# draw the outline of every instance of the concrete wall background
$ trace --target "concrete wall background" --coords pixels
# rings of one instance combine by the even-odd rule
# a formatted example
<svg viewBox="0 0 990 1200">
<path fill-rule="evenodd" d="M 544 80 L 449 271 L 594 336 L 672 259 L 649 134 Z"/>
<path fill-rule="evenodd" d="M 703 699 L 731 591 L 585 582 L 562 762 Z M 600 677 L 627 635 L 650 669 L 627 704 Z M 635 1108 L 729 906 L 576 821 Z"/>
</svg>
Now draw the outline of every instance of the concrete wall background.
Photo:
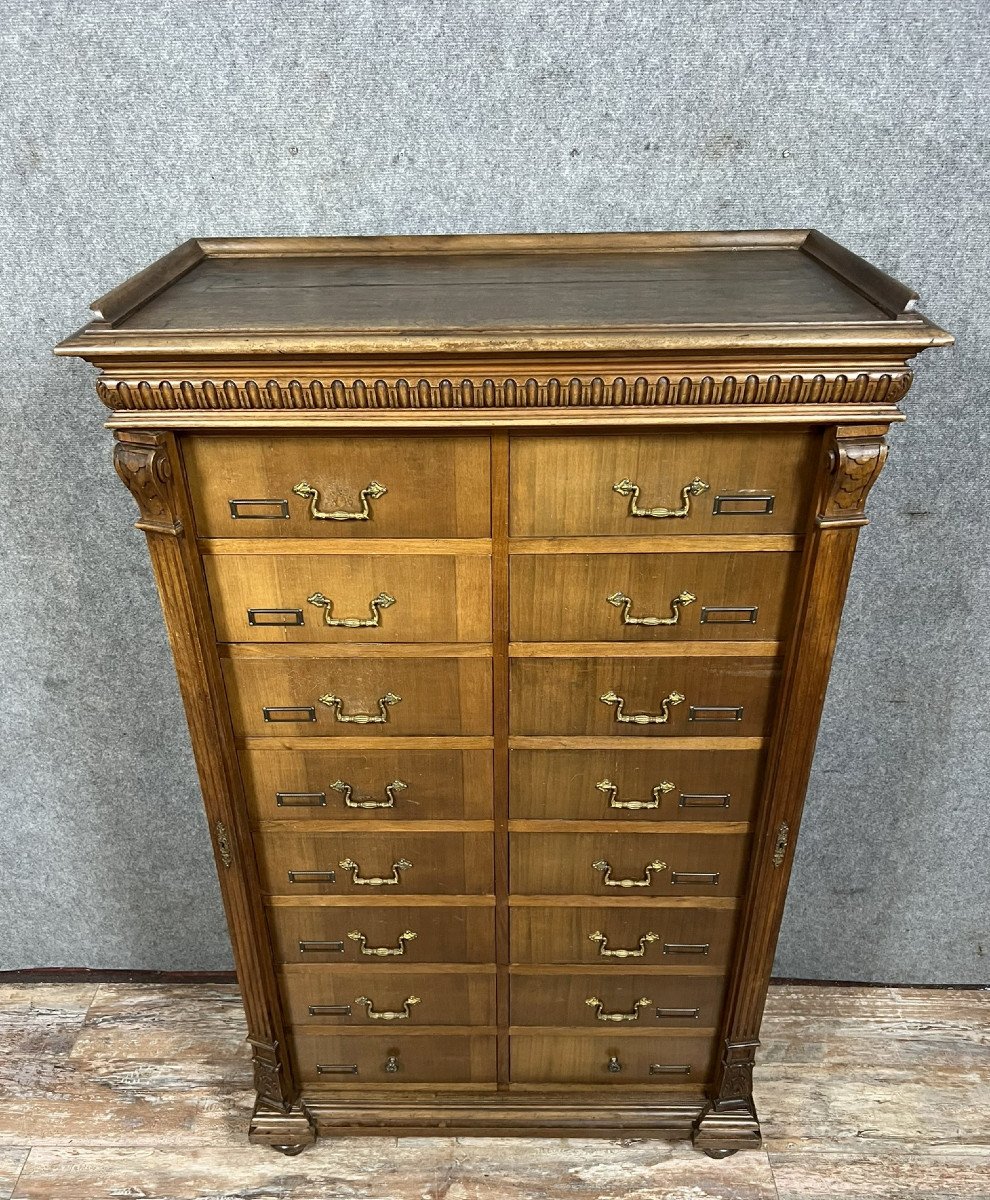
<svg viewBox="0 0 990 1200">
<path fill-rule="evenodd" d="M 230 955 L 177 691 L 143 543 L 130 499 L 116 479 L 89 368 L 50 357 L 51 344 L 84 321 L 88 301 L 190 235 L 437 232 L 817 226 L 922 291 L 925 310 L 957 334 L 959 347 L 925 358 L 863 534 L 828 703 L 776 970 L 782 975 L 867 980 L 986 982 L 988 977 L 988 596 L 987 233 L 988 226 L 987 24 L 980 0 L 846 4 L 546 0 L 368 3 L 69 1 L 7 4 L 0 34 L 4 334 L 0 358 L 0 497 L 5 565 L 0 575 L 0 821 L 1 968 L 68 965 L 187 970 L 227 968 Z"/>
</svg>

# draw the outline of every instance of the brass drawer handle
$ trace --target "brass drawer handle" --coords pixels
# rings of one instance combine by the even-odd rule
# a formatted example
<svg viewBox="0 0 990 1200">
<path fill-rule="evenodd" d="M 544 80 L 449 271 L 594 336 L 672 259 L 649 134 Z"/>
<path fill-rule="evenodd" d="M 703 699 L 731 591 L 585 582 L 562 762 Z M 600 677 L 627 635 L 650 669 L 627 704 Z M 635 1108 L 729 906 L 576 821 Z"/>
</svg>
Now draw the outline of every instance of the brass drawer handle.
<svg viewBox="0 0 990 1200">
<path fill-rule="evenodd" d="M 357 930 L 347 932 L 347 937 L 351 940 L 360 943 L 360 953 L 367 956 L 383 957 L 402 956 L 406 951 L 406 943 L 413 940 L 418 936 L 416 932 L 407 929 L 397 937 L 397 947 L 369 947 L 367 943 L 367 936 Z"/>
<path fill-rule="evenodd" d="M 586 1005 L 595 1008 L 595 1015 L 598 1020 L 609 1022 L 625 1022 L 638 1021 L 641 1008 L 649 1007 L 653 1002 L 647 998 L 640 998 L 634 1004 L 631 1012 L 605 1012 L 601 1001 L 596 997 L 590 997 L 585 1000 Z"/>
<path fill-rule="evenodd" d="M 654 810 L 660 808 L 661 796 L 674 790 L 676 785 L 669 781 L 664 780 L 652 789 L 653 800 L 647 801 L 618 801 L 617 796 L 618 790 L 616 785 L 607 778 L 595 784 L 596 789 L 602 792 L 608 797 L 610 808 L 628 810 Z"/>
<path fill-rule="evenodd" d="M 400 780 L 394 780 L 384 788 L 387 799 L 383 801 L 356 801 L 352 800 L 353 790 L 352 785 L 342 780 L 338 780 L 330 784 L 331 789 L 343 794 L 345 807 L 357 809 L 385 809 L 394 808 L 396 799 L 396 792 L 407 789 L 408 785 Z"/>
<path fill-rule="evenodd" d="M 401 859 L 392 864 L 392 873 L 390 877 L 361 877 L 359 865 L 350 858 L 339 861 L 340 868 L 351 872 L 351 880 L 353 884 L 376 887 L 398 885 L 401 881 L 399 875 L 400 871 L 410 868 L 413 864 L 405 859 Z"/>
<path fill-rule="evenodd" d="M 320 592 L 316 592 L 307 598 L 307 603 L 324 609 L 324 624 L 329 627 L 353 629 L 366 628 L 378 628 L 381 624 L 381 610 L 396 604 L 395 598 L 384 591 L 369 601 L 370 618 L 349 617 L 345 618 L 336 618 L 332 616 L 334 601 Z"/>
<path fill-rule="evenodd" d="M 418 996 L 410 995 L 403 1003 L 402 1009 L 398 1011 L 387 1010 L 375 1011 L 372 999 L 362 996 L 355 999 L 355 1005 L 365 1005 L 368 1019 L 389 1021 L 409 1019 L 411 1007 L 422 1002 Z"/>
<path fill-rule="evenodd" d="M 681 489 L 681 507 L 674 509 L 661 507 L 653 508 L 640 508 L 638 502 L 640 495 L 640 487 L 628 479 L 624 479 L 613 485 L 613 491 L 629 499 L 628 516 L 665 519 L 670 518 L 683 518 L 689 515 L 691 502 L 691 498 L 710 490 L 710 485 L 696 477 Z"/>
<path fill-rule="evenodd" d="M 645 956 L 647 945 L 660 941 L 659 935 L 654 932 L 648 932 L 638 938 L 638 949 L 629 949 L 621 948 L 611 949 L 607 947 L 608 940 L 607 936 L 598 930 L 589 935 L 589 940 L 599 943 L 599 954 L 603 957 L 614 957 L 619 959 L 632 958 L 640 958 Z"/>
<path fill-rule="evenodd" d="M 651 861 L 644 869 L 644 875 L 642 879 L 613 879 L 611 875 L 612 867 L 606 860 L 599 860 L 592 864 L 593 868 L 603 873 L 603 882 L 605 886 L 626 888 L 639 887 L 648 887 L 652 885 L 652 871 L 660 872 L 666 869 L 667 864 L 659 860 Z"/>
<path fill-rule="evenodd" d="M 684 702 L 685 698 L 680 692 L 672 691 L 661 703 L 661 710 L 659 714 L 643 713 L 625 714 L 624 709 L 625 699 L 617 694 L 611 689 L 598 698 L 603 703 L 616 706 L 615 720 L 619 723 L 642 725 L 667 724 L 671 708 Z"/>
<path fill-rule="evenodd" d="M 670 601 L 671 616 L 662 618 L 654 616 L 635 617 L 630 614 L 633 602 L 626 594 L 617 591 L 606 597 L 606 602 L 614 607 L 622 609 L 621 618 L 621 625 L 650 627 L 678 625 L 682 607 L 692 604 L 697 600 L 697 595 L 684 590 Z"/>
<path fill-rule="evenodd" d="M 366 521 L 371 519 L 370 501 L 379 499 L 387 493 L 387 488 L 376 481 L 372 481 L 360 492 L 361 510 L 357 512 L 351 512 L 344 510 L 325 511 L 319 508 L 320 493 L 318 489 L 311 486 L 304 480 L 293 486 L 292 492 L 298 496 L 310 500 L 310 517 L 319 520 L 348 521 Z"/>
<path fill-rule="evenodd" d="M 378 715 L 363 713 L 346 714 L 342 713 L 343 700 L 335 695 L 327 694 L 319 698 L 319 702 L 330 708 L 336 720 L 341 723 L 351 723 L 360 725 L 383 724 L 388 722 L 388 708 L 401 701 L 401 697 L 387 691 L 377 702 L 379 710 Z"/>
</svg>

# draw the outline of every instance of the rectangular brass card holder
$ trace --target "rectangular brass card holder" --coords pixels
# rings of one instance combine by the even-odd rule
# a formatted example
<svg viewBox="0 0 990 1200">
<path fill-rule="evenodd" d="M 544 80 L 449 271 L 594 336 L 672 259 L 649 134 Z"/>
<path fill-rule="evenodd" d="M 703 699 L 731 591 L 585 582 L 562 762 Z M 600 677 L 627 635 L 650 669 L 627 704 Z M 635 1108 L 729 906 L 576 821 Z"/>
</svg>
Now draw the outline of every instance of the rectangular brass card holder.
<svg viewBox="0 0 990 1200">
<path fill-rule="evenodd" d="M 681 793 L 679 799 L 679 808 L 713 808 L 726 809 L 730 806 L 731 794 L 697 794 Z"/>
<path fill-rule="evenodd" d="M 288 873 L 289 882 L 293 884 L 298 883 L 309 883 L 318 882 L 335 883 L 335 872 L 331 870 L 321 871 L 312 870 L 298 871 L 290 870 Z"/>
<path fill-rule="evenodd" d="M 683 954 L 708 955 L 710 950 L 710 944 L 690 944 L 664 943 L 662 951 L 664 955 L 671 954 Z"/>
<path fill-rule="evenodd" d="M 304 626 L 304 616 L 302 610 L 293 609 L 248 608 L 247 617 L 249 626 L 259 627 L 270 626 Z"/>
<path fill-rule="evenodd" d="M 344 949 L 344 941 L 306 941 L 300 940 L 298 944 L 299 953 L 343 953 Z"/>
<path fill-rule="evenodd" d="M 654 1063 L 650 1065 L 649 1072 L 652 1075 L 687 1075 L 691 1073 L 691 1066 L 687 1064 L 679 1064 L 671 1065 Z"/>
<path fill-rule="evenodd" d="M 658 1007 L 656 1010 L 657 1019 L 668 1018 L 698 1019 L 700 1012 L 700 1008 L 666 1008 Z"/>
<path fill-rule="evenodd" d="M 683 884 L 717 885 L 719 881 L 720 873 L 716 872 L 679 872 L 673 871 L 671 875 L 671 882 L 675 885 Z"/>
<path fill-rule="evenodd" d="M 335 1016 L 348 1017 L 352 1015 L 352 1010 L 351 1005 L 309 1005 L 308 1010 L 310 1016 Z"/>
<path fill-rule="evenodd" d="M 262 709 L 265 722 L 272 723 L 311 723 L 316 721 L 315 708 L 310 706 L 266 706 Z"/>
<path fill-rule="evenodd" d="M 268 520 L 289 518 L 288 500 L 284 499 L 272 498 L 255 498 L 251 499 L 228 499 L 231 519 L 259 519 Z M 263 511 L 246 511 L 251 508 L 260 509 Z"/>
<path fill-rule="evenodd" d="M 755 624 L 757 620 L 758 606 L 742 606 L 732 607 L 702 606 L 700 620 L 700 624 Z"/>
<path fill-rule="evenodd" d="M 689 721 L 714 723 L 719 722 L 737 722 L 742 720 L 744 710 L 742 706 L 693 706 L 689 707 Z"/>
<path fill-rule="evenodd" d="M 326 807 L 326 793 L 286 792 L 276 792 L 276 803 L 278 807 Z"/>
<path fill-rule="evenodd" d="M 324 1064 L 318 1063 L 316 1067 L 317 1073 L 323 1075 L 358 1075 L 358 1064 Z"/>
<path fill-rule="evenodd" d="M 717 495 L 714 500 L 713 515 L 769 515 L 773 513 L 775 496 L 771 494 L 749 492 L 734 493 Z"/>
</svg>

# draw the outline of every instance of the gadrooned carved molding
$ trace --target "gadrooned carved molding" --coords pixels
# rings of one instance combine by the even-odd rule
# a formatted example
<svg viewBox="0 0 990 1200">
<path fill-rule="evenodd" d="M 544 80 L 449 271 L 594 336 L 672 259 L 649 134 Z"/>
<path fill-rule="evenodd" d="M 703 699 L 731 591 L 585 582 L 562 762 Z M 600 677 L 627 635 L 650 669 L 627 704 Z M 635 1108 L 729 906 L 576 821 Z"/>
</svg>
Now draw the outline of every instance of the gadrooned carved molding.
<svg viewBox="0 0 990 1200">
<path fill-rule="evenodd" d="M 645 406 L 819 404 L 895 405 L 906 395 L 911 383 L 911 372 L 892 373 L 708 375 L 644 377 L 514 379 L 421 379 L 417 381 L 376 379 L 287 381 L 219 380 L 96 383 L 99 397 L 109 408 L 119 411 L 354 410 L 487 409 Z"/>
</svg>

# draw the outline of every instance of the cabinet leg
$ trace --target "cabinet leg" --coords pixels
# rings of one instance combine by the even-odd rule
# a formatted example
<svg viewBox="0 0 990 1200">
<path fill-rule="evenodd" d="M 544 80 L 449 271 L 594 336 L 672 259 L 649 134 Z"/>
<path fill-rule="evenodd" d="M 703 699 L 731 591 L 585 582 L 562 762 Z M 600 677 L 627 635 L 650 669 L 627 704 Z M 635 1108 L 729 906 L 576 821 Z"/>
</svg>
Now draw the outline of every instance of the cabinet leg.
<svg viewBox="0 0 990 1200">
<path fill-rule="evenodd" d="M 751 1099 L 712 1103 L 695 1124 L 692 1136 L 694 1147 L 714 1159 L 723 1159 L 742 1149 L 760 1149 L 762 1141 L 759 1122 Z"/>
<path fill-rule="evenodd" d="M 269 1146 L 286 1155 L 295 1156 L 317 1139 L 316 1128 L 304 1106 L 297 1104 L 284 1111 L 280 1107 L 264 1100 L 257 1100 L 249 1128 L 249 1141 L 253 1144 Z"/>
</svg>

